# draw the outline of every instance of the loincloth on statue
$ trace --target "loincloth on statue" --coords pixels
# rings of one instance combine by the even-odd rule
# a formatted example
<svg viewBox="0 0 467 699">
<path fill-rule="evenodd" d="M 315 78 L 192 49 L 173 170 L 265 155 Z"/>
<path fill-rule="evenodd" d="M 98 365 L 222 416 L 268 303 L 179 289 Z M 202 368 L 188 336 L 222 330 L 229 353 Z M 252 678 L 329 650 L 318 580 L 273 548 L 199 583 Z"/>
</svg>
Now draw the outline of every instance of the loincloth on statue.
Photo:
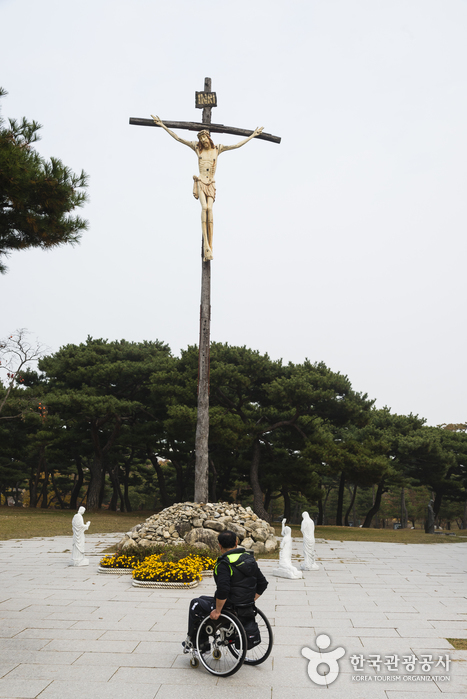
<svg viewBox="0 0 467 699">
<path fill-rule="evenodd" d="M 203 192 L 206 198 L 211 197 L 214 202 L 216 194 L 215 181 L 213 180 L 208 183 L 203 182 L 201 178 L 195 175 L 193 177 L 194 182 L 193 189 L 193 195 L 197 200 L 199 197 L 199 188 Z"/>
</svg>

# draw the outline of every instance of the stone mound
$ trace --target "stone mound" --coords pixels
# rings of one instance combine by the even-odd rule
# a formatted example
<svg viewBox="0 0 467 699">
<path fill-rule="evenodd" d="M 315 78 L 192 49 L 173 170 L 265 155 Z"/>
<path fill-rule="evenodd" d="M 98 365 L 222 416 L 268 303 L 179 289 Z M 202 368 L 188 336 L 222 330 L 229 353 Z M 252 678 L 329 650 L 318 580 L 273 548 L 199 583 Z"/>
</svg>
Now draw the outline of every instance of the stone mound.
<svg viewBox="0 0 467 699">
<path fill-rule="evenodd" d="M 180 544 L 187 543 L 203 550 L 219 551 L 217 539 L 218 533 L 228 529 L 237 535 L 242 546 L 257 553 L 269 553 L 275 551 L 278 545 L 274 528 L 255 514 L 251 508 L 225 502 L 213 503 L 199 503 L 185 502 L 175 504 L 150 517 L 142 524 L 138 524 L 130 531 L 126 533 L 118 545 L 118 549 L 127 550 L 136 545 L 147 546 L 154 544 Z"/>
</svg>

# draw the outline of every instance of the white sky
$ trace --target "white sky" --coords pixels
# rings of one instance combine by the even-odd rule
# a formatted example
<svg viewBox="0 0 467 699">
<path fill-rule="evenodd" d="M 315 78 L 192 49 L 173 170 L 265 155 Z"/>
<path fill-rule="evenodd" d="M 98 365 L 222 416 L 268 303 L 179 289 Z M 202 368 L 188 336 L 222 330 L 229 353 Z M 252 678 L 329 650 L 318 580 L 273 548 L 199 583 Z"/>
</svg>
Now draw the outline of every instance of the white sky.
<svg viewBox="0 0 467 699">
<path fill-rule="evenodd" d="M 10 94 L 1 100 L 3 116 L 36 119 L 44 126 L 38 148 L 45 157 L 56 156 L 75 171 L 85 170 L 90 176 L 90 203 L 79 213 L 91 223 L 79 247 L 14 253 L 7 262 L 10 272 L 0 278 L 1 309 L 0 336 L 25 326 L 53 350 L 94 337 L 137 341 L 157 338 L 169 344 L 174 352 L 198 342 L 200 281 L 200 205 L 192 196 L 192 178 L 197 166 L 194 153 L 158 129 L 128 126 L 129 116 L 200 121 L 202 112 L 194 108 L 194 93 L 209 75 L 219 100 L 212 121 L 251 130 L 259 125 L 282 138 L 281 146 L 259 140 L 221 156 L 218 168 L 212 272 L 212 340 L 247 346 L 288 362 L 323 361 L 332 369 L 348 375 L 355 389 L 400 413 L 417 413 L 433 424 L 467 420 L 465 363 L 467 131 L 467 0 L 314 0 L 283 2 L 276 0 L 206 0 L 201 4 L 188 0 L 79 0 L 0 0 L 1 43 L 0 48 L 1 84 Z M 235 143 L 239 138 L 215 134 L 215 143 Z M 179 132 L 194 141 L 192 132 Z"/>
</svg>

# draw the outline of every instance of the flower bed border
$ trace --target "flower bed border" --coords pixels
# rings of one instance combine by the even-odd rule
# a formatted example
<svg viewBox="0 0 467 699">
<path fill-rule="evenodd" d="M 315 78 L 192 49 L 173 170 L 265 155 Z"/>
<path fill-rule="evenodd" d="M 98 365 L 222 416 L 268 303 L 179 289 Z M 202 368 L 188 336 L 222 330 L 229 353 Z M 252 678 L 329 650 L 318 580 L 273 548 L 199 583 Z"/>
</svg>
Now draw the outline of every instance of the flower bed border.
<svg viewBox="0 0 467 699">
<path fill-rule="evenodd" d="M 132 580 L 132 586 L 143 588 L 183 589 L 187 589 L 197 587 L 200 581 L 195 580 L 190 583 L 174 582 L 168 582 L 146 581 Z"/>
<path fill-rule="evenodd" d="M 99 566 L 98 571 L 98 573 L 105 574 L 132 574 L 134 569 L 130 568 L 121 568 L 105 567 Z"/>
<path fill-rule="evenodd" d="M 98 569 L 98 573 L 105 574 L 132 574 L 134 569 L 130 568 L 122 568 L 104 567 L 100 566 Z M 213 577 L 213 570 L 204 570 L 199 573 L 204 577 Z M 138 581 L 141 582 L 149 582 L 147 581 Z M 188 585 L 184 585 L 185 587 Z"/>
</svg>

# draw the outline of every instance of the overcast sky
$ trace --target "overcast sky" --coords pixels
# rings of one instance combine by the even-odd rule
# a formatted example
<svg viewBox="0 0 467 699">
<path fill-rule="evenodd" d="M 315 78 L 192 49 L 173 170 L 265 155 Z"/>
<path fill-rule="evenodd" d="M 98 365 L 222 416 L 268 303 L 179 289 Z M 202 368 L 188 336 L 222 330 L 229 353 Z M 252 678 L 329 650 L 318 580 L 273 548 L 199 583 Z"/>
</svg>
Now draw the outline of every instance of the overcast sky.
<svg viewBox="0 0 467 699">
<path fill-rule="evenodd" d="M 169 344 L 175 354 L 198 341 L 201 264 L 200 204 L 192 197 L 192 176 L 198 171 L 195 154 L 159 129 L 129 126 L 130 116 L 199 122 L 202 112 L 194 108 L 194 94 L 210 76 L 219 101 L 212 121 L 251 130 L 259 125 L 283 139 L 281 145 L 254 140 L 241 149 L 221 155 L 217 173 L 217 197 L 214 207 L 214 260 L 212 264 L 212 340 L 250 347 L 285 362 L 324 361 L 332 370 L 347 374 L 355 388 L 398 413 L 423 415 L 430 424 L 466 421 L 466 367 L 467 0 L 251 0 L 246 1 L 141 0 L 0 0 L 0 83 L 10 94 L 1 100 L 3 116 L 38 120 L 43 126 L 38 151 L 90 176 L 89 202 L 80 213 L 90 222 L 79 246 L 14 253 L 7 261 L 9 272 L 0 278 L 1 304 L 0 336 L 25 327 L 54 351 L 65 344 L 85 342 L 87 336 L 137 341 L 159 339 Z M 235 144 L 237 137 L 215 134 L 215 143 Z M 195 140 L 192 132 L 179 132 L 182 137 Z"/>
</svg>

